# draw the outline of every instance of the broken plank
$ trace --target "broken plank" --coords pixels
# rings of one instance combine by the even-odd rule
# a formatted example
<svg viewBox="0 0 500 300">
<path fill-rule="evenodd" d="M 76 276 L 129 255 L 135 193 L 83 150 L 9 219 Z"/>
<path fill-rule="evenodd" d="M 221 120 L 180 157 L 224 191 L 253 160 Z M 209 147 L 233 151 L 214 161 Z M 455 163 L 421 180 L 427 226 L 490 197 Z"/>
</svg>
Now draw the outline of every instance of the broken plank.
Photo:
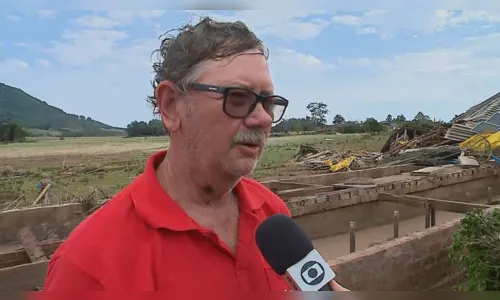
<svg viewBox="0 0 500 300">
<path fill-rule="evenodd" d="M 45 186 L 45 187 L 40 193 L 32 204 L 33 206 L 37 205 L 40 201 L 45 195 L 51 186 L 51 183 L 50 183 Z"/>
<path fill-rule="evenodd" d="M 462 167 L 479 167 L 479 163 L 478 162 L 474 157 L 470 156 L 459 156 L 458 158 L 459 162 Z"/>
<path fill-rule="evenodd" d="M 37 240 L 30 227 L 25 227 L 18 230 L 18 236 L 21 243 L 28 256 L 32 262 L 47 261 L 48 259 L 45 254 L 40 245 L 38 245 Z"/>
<path fill-rule="evenodd" d="M 491 207 L 491 205 L 469 203 L 446 200 L 437 199 L 425 197 L 408 195 L 398 195 L 387 193 L 379 193 L 379 201 L 388 201 L 411 206 L 418 207 L 424 207 L 425 203 L 430 203 L 435 210 L 451 212 L 456 213 L 462 213 L 462 214 L 470 212 L 476 209 L 486 209 Z"/>
<path fill-rule="evenodd" d="M 437 174 L 443 172 L 448 168 L 451 167 L 456 167 L 453 165 L 447 165 L 443 166 L 435 166 L 427 167 L 413 171 L 410 174 L 414 176 L 421 176 L 432 175 Z"/>
</svg>

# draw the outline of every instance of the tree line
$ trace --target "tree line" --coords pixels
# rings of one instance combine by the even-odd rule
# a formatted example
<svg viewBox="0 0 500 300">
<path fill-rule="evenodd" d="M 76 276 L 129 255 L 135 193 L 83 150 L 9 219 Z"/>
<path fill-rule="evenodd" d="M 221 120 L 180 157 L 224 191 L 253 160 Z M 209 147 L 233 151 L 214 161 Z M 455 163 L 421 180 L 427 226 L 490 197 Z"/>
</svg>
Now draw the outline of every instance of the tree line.
<svg viewBox="0 0 500 300">
<path fill-rule="evenodd" d="M 327 118 L 329 111 L 327 104 L 320 102 L 311 102 L 306 107 L 309 114 L 302 118 L 294 118 L 284 119 L 273 127 L 272 132 L 277 133 L 281 133 L 323 131 L 333 131 L 339 133 L 349 134 L 358 133 L 379 133 L 407 123 L 413 123 L 419 127 L 431 129 L 443 123 L 434 121 L 427 115 L 419 111 L 412 120 L 408 120 L 402 113 L 394 117 L 389 113 L 385 120 L 380 121 L 372 117 L 368 117 L 363 121 L 356 121 L 348 120 L 339 114 L 335 115 L 329 125 Z M 126 132 L 128 137 L 162 136 L 168 134 L 160 120 L 154 119 L 148 122 L 142 121 L 133 121 L 127 125 Z"/>
<path fill-rule="evenodd" d="M 347 120 L 341 114 L 336 114 L 329 125 L 327 117 L 330 111 L 325 103 L 319 102 L 311 102 L 306 107 L 309 114 L 302 118 L 291 118 L 282 120 L 280 123 L 273 127 L 273 132 L 278 133 L 297 132 L 320 131 L 324 130 L 347 134 L 358 133 L 378 133 L 389 130 L 393 128 L 404 124 L 411 123 L 419 127 L 431 129 L 444 123 L 442 122 L 436 122 L 422 112 L 418 112 L 413 119 L 409 120 L 402 114 L 398 115 L 394 117 L 389 113 L 385 120 L 379 121 L 372 117 L 368 117 L 363 121 L 353 121 Z"/>
<path fill-rule="evenodd" d="M 372 117 L 367 118 L 363 121 L 356 121 L 348 120 L 337 113 L 329 123 L 327 117 L 330 111 L 325 103 L 319 102 L 312 102 L 307 105 L 308 115 L 302 118 L 292 118 L 284 119 L 273 127 L 272 132 L 281 134 L 295 132 L 328 131 L 347 134 L 358 133 L 379 133 L 410 122 L 415 124 L 420 127 L 431 129 L 443 123 L 434 121 L 427 115 L 419 111 L 413 119 L 409 120 L 402 114 L 395 116 L 388 114 L 385 120 L 379 121 Z M 143 121 L 134 121 L 128 124 L 126 128 L 126 137 L 132 137 L 163 136 L 168 133 L 161 121 L 156 118 L 147 122 Z M 22 126 L 11 123 L 0 124 L 0 142 L 23 142 L 29 134 Z M 119 131 L 110 132 L 100 129 L 88 129 L 84 132 L 66 130 L 60 130 L 63 137 L 93 136 L 116 135 L 120 135 Z M 80 119 L 88 119 L 83 116 L 79 116 Z"/>
<path fill-rule="evenodd" d="M 21 126 L 16 124 L 10 123 L 6 123 L 4 124 L 0 124 L 0 143 L 22 142 L 24 142 L 25 141 L 27 136 L 28 136 L 28 132 Z"/>
<path fill-rule="evenodd" d="M 153 119 L 148 122 L 142 121 L 134 121 L 128 124 L 126 129 L 127 137 L 136 137 L 157 136 L 161 136 L 166 135 L 167 132 L 166 129 L 161 121 L 156 119 Z"/>
</svg>

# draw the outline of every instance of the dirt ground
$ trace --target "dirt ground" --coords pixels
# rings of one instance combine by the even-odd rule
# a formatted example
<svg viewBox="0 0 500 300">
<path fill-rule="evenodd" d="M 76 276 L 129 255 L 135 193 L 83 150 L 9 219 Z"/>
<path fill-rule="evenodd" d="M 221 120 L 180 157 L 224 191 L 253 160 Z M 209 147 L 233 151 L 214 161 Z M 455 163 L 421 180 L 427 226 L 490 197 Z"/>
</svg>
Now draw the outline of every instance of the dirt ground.
<svg viewBox="0 0 500 300">
<path fill-rule="evenodd" d="M 350 244 L 350 235 L 348 233 L 314 240 L 313 243 L 320 253 L 328 260 L 332 260 L 338 257 L 349 254 Z M 393 236 L 393 224 L 387 224 L 381 226 L 373 227 L 357 231 L 355 234 L 356 240 L 356 251 L 359 251 L 368 248 L 371 243 L 377 243 L 386 241 Z M 399 230 L 400 236 L 407 235 L 425 229 L 425 216 L 418 217 L 402 221 L 400 221 Z M 436 211 L 436 226 L 453 220 L 462 216 L 462 214 L 440 211 Z"/>
</svg>

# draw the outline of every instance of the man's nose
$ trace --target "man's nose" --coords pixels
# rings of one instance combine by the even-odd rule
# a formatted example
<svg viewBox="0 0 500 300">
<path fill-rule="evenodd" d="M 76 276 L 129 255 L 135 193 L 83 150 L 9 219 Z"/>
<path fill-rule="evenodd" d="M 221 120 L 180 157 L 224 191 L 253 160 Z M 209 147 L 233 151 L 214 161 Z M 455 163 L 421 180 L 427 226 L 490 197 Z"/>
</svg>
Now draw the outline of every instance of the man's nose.
<svg viewBox="0 0 500 300">
<path fill-rule="evenodd" d="M 245 125 L 250 128 L 252 127 L 256 127 L 267 128 L 271 126 L 272 122 L 272 118 L 268 112 L 264 109 L 261 103 L 258 103 L 255 108 L 252 112 L 245 120 Z"/>
</svg>

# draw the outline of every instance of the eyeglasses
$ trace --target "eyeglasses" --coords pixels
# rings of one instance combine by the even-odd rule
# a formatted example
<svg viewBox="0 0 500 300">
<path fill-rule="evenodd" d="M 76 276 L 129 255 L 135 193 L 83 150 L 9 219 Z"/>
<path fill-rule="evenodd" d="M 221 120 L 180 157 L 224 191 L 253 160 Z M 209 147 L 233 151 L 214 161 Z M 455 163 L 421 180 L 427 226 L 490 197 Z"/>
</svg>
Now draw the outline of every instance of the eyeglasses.
<svg viewBox="0 0 500 300">
<path fill-rule="evenodd" d="M 208 85 L 196 83 L 192 83 L 189 87 L 195 90 L 219 93 L 223 95 L 223 112 L 232 118 L 243 119 L 249 116 L 255 109 L 258 103 L 261 103 L 264 109 L 273 119 L 272 123 L 277 123 L 282 119 L 289 102 L 287 99 L 277 95 L 265 96 L 259 95 L 248 89 L 236 87 L 224 87 Z"/>
</svg>

